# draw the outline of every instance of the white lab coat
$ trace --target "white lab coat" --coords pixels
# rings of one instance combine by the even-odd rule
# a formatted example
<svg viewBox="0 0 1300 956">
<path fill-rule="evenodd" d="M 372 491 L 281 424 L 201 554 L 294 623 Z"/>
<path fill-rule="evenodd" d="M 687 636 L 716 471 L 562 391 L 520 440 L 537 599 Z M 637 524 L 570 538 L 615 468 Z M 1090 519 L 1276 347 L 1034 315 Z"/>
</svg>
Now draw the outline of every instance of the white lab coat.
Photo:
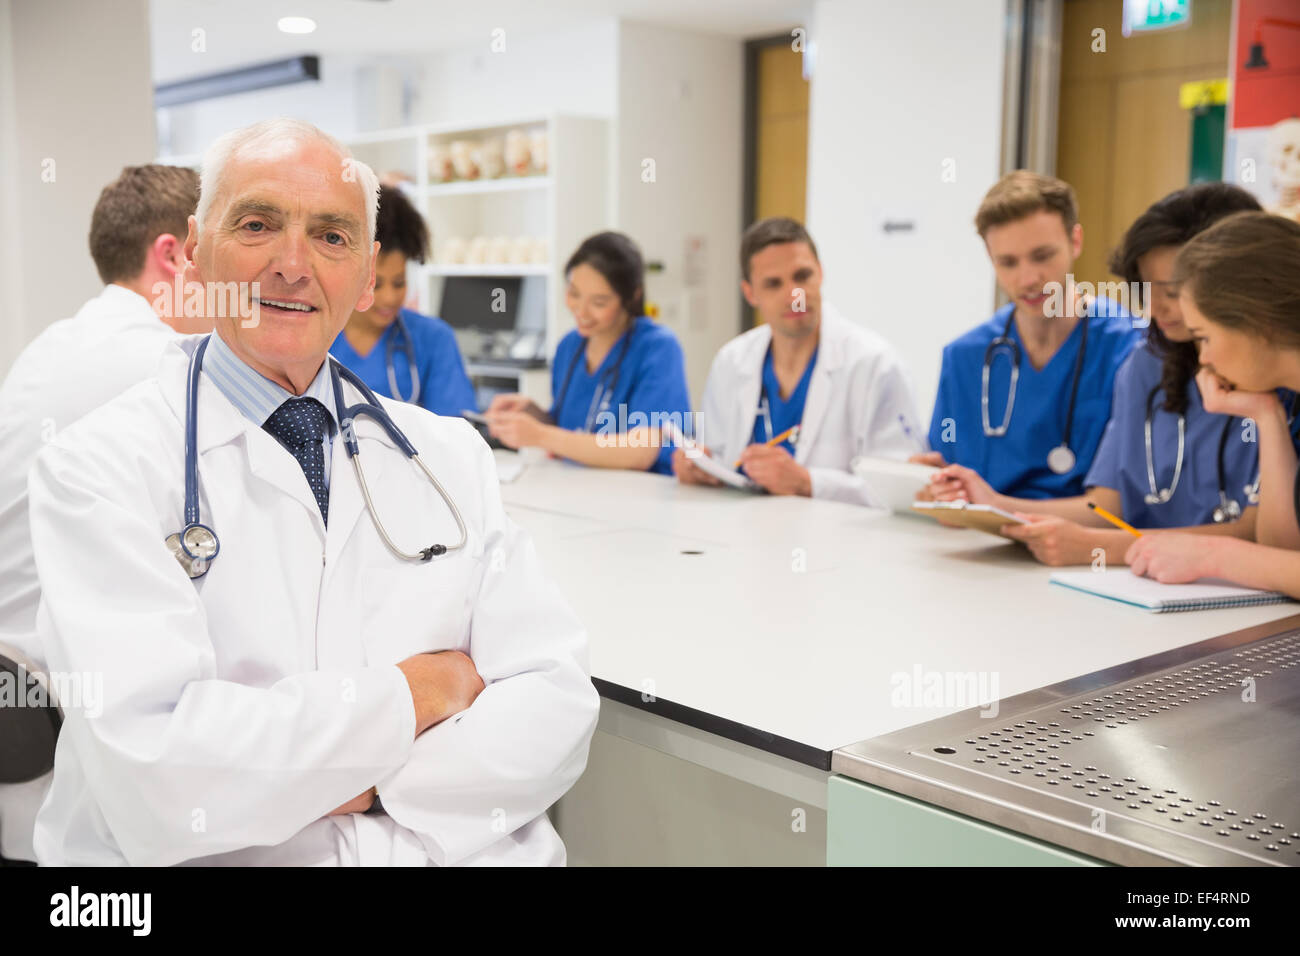
<svg viewBox="0 0 1300 956">
<path fill-rule="evenodd" d="M 0 389 L 0 554 L 0 644 L 10 645 L 39 666 L 43 656 L 36 640 L 35 623 L 40 594 L 28 525 L 27 474 L 40 448 L 58 432 L 133 385 L 154 375 L 162 350 L 178 336 L 160 320 L 145 297 L 123 287 L 109 284 L 99 295 L 85 303 L 73 318 L 57 321 L 45 329 L 18 355 Z M 34 818 L 50 782 L 49 775 L 24 784 L 0 785 L 0 855 L 34 861 L 32 837 Z"/>
<path fill-rule="evenodd" d="M 43 591 L 37 627 L 51 669 L 105 674 L 101 717 L 69 712 L 57 748 L 53 787 L 37 818 L 35 848 L 42 864 L 350 864 L 563 863 L 565 849 L 544 813 L 583 772 L 599 701 L 586 670 L 586 633 L 543 572 L 530 539 L 505 516 L 491 452 L 469 424 L 384 398 L 383 405 L 458 503 L 469 531 L 467 547 L 421 564 L 399 561 L 379 540 L 341 440 L 333 443 L 328 533 L 300 466 L 274 438 L 240 414 L 204 375 L 198 395 L 198 438 L 202 517 L 219 535 L 221 550 L 205 577 L 191 582 L 162 542 L 183 525 L 183 431 L 187 361 L 196 336 L 166 351 L 155 381 L 144 382 L 65 432 L 41 453 L 30 477 L 32 532 Z M 454 519 L 430 483 L 369 418 L 355 423 L 369 489 L 388 531 L 406 550 L 457 540 Z M 468 652 L 487 686 L 471 708 L 414 738 L 414 709 L 406 680 L 395 664 L 412 654 L 447 649 Z M 387 815 L 324 815 L 376 784 Z"/>
<path fill-rule="evenodd" d="M 823 303 L 817 359 L 808 390 L 794 459 L 811 473 L 813 497 L 881 507 L 864 481 L 848 470 L 853 457 L 867 455 L 903 460 L 925 448 L 907 375 L 893 348 L 881 336 L 844 318 L 833 306 Z M 773 334 L 765 323 L 726 343 L 712 363 L 700 411 L 698 437 L 717 459 L 731 464 L 751 442 L 762 386 L 762 368 Z"/>
</svg>

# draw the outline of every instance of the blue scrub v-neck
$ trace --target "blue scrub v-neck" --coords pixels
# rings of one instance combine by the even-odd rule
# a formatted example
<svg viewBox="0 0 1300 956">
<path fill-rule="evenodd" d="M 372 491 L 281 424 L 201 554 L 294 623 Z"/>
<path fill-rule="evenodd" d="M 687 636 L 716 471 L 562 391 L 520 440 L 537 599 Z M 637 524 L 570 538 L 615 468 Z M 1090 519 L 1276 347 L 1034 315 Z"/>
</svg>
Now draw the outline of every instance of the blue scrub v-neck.
<svg viewBox="0 0 1300 956">
<path fill-rule="evenodd" d="M 780 393 L 780 384 L 775 372 L 770 345 L 764 359 L 762 371 L 763 392 L 760 398 L 760 409 L 756 414 L 751 440 L 756 444 L 763 444 L 802 422 L 810 380 L 816 365 L 820 346 L 811 355 L 798 382 L 788 398 L 782 399 Z M 784 448 L 793 455 L 795 450 L 794 444 L 787 438 L 775 446 Z M 768 417 L 762 415 L 762 402 L 767 401 Z M 771 432 L 768 434 L 768 418 L 771 424 Z"/>
</svg>

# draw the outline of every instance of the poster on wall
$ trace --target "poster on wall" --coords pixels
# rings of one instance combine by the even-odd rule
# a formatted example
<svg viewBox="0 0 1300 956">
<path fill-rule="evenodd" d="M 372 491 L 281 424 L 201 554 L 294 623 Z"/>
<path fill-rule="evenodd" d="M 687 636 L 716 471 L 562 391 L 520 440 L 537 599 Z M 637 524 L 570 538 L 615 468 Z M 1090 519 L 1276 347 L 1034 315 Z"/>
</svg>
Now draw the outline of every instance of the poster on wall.
<svg viewBox="0 0 1300 956">
<path fill-rule="evenodd" d="M 1267 210 L 1300 220 L 1300 5 L 1294 0 L 1235 0 L 1232 60 L 1233 83 L 1226 140 L 1224 176 L 1254 193 Z"/>
</svg>

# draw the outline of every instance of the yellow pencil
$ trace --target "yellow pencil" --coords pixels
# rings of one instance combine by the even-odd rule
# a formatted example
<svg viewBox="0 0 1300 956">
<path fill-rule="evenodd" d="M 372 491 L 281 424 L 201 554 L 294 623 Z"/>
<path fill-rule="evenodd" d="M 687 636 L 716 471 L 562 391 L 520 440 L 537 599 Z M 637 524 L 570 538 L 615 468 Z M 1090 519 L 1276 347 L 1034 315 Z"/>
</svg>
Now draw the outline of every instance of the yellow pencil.
<svg viewBox="0 0 1300 956">
<path fill-rule="evenodd" d="M 797 424 L 764 443 L 768 447 L 779 444 L 801 427 Z M 739 468 L 741 464 L 742 459 L 737 459 L 733 465 L 733 469 Z"/>
<path fill-rule="evenodd" d="M 1122 530 L 1126 531 L 1135 536 L 1140 537 L 1142 533 L 1118 517 L 1104 509 L 1091 502 L 1088 502 L 1088 507 L 1109 522 Z"/>
</svg>

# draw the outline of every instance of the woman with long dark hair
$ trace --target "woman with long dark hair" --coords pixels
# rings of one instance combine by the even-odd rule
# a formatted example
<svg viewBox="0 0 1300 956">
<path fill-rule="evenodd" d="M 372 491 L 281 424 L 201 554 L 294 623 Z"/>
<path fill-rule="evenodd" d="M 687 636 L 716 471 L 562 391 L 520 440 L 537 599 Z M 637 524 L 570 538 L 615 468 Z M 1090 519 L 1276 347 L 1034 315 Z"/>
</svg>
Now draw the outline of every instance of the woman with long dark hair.
<svg viewBox="0 0 1300 956">
<path fill-rule="evenodd" d="M 1182 314 L 1197 347 L 1201 368 L 1197 378 L 1207 409 L 1252 420 L 1257 427 L 1260 465 L 1258 518 L 1254 542 L 1187 534 L 1146 536 L 1131 545 L 1126 556 L 1134 572 L 1171 584 L 1206 578 L 1222 578 L 1252 587 L 1276 590 L 1300 599 L 1300 474 L 1289 420 L 1292 409 L 1279 398 L 1278 389 L 1300 392 L 1300 223 L 1258 211 L 1231 216 L 1188 243 L 1179 254 L 1175 268 Z"/>
<path fill-rule="evenodd" d="M 520 394 L 497 395 L 487 412 L 490 433 L 508 447 L 542 447 L 553 455 L 591 466 L 671 473 L 672 444 L 662 425 L 672 423 L 678 430 L 689 431 L 690 407 L 682 349 L 674 333 L 645 315 L 644 268 L 640 252 L 633 240 L 617 232 L 604 232 L 587 238 L 565 264 L 566 302 L 577 324 L 558 344 L 551 370 L 552 406 L 547 412 Z"/>
</svg>

